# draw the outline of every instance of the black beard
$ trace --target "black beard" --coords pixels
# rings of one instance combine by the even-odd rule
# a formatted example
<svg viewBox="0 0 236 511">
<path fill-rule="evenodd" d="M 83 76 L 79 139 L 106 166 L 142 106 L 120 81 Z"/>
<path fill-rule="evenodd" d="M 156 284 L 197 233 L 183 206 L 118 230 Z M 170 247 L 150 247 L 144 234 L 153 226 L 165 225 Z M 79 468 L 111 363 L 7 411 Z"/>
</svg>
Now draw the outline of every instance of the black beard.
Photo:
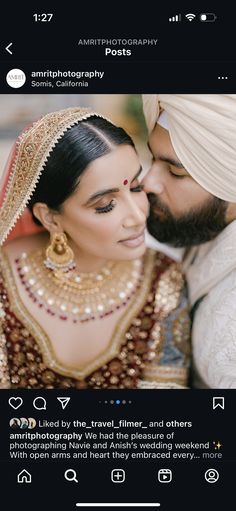
<svg viewBox="0 0 236 511">
<path fill-rule="evenodd" d="M 177 218 L 173 216 L 168 207 L 164 206 L 156 195 L 151 193 L 148 197 L 150 204 L 150 213 L 147 222 L 148 231 L 154 238 L 161 242 L 170 244 L 175 247 L 187 247 L 200 244 L 212 240 L 225 228 L 227 224 L 225 219 L 225 215 L 228 203 L 216 197 L 208 199 L 201 208 L 192 209 L 187 213 Z M 157 211 L 155 212 L 155 207 L 162 211 L 159 216 Z"/>
</svg>

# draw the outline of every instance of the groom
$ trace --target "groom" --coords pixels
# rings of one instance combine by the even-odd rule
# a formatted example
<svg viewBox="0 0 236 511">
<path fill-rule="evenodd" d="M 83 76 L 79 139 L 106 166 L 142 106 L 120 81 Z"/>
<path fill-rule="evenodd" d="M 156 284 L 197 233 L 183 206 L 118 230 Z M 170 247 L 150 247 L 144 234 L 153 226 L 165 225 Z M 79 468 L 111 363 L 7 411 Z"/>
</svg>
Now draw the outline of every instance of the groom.
<svg viewBox="0 0 236 511">
<path fill-rule="evenodd" d="M 192 329 L 194 386 L 202 388 L 236 388 L 236 95 L 161 95 L 143 95 L 144 112 L 149 133 L 148 144 L 153 158 L 151 167 L 143 181 L 150 203 L 150 215 L 148 221 L 148 230 L 157 240 L 178 247 L 185 247 L 183 266 L 187 278 L 191 311 L 193 316 L 193 331 Z"/>
</svg>

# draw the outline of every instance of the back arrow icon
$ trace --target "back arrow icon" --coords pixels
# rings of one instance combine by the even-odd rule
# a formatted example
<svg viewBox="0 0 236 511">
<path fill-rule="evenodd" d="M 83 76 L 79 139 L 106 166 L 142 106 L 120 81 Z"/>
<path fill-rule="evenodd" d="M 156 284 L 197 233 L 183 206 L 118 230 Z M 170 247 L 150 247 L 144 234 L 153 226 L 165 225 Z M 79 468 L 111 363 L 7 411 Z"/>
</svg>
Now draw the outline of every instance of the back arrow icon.
<svg viewBox="0 0 236 511">
<path fill-rule="evenodd" d="M 14 43 L 10 42 L 12 43 L 9 43 L 7 47 L 5 47 L 6 51 L 10 54 L 12 55 L 13 54 L 11 50 L 9 49 L 12 45 Z"/>
</svg>

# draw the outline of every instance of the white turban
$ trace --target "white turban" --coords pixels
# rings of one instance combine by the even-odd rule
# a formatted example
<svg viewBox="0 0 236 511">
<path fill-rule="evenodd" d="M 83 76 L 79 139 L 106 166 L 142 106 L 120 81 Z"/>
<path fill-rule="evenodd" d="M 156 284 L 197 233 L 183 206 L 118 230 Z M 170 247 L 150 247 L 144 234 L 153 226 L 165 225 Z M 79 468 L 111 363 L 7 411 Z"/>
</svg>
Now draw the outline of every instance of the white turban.
<svg viewBox="0 0 236 511">
<path fill-rule="evenodd" d="M 223 200 L 236 203 L 236 94 L 229 95 L 221 94 L 203 94 L 191 95 L 159 94 L 157 95 L 143 95 L 143 107 L 149 134 L 153 130 L 161 111 L 165 110 L 168 120 L 169 133 L 173 147 L 180 161 L 192 177 L 205 189 L 213 195 Z"/>
</svg>

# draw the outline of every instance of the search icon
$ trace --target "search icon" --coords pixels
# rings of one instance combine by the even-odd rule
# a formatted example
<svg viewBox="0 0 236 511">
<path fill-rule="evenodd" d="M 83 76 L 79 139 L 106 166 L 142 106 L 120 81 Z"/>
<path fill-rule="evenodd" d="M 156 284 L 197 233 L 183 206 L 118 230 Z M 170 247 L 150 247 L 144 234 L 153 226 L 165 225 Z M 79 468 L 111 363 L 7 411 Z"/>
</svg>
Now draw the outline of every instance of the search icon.
<svg viewBox="0 0 236 511">
<path fill-rule="evenodd" d="M 70 482 L 72 482 L 73 481 L 78 483 L 76 471 L 73 469 L 67 469 L 64 474 L 65 479 Z"/>
</svg>

